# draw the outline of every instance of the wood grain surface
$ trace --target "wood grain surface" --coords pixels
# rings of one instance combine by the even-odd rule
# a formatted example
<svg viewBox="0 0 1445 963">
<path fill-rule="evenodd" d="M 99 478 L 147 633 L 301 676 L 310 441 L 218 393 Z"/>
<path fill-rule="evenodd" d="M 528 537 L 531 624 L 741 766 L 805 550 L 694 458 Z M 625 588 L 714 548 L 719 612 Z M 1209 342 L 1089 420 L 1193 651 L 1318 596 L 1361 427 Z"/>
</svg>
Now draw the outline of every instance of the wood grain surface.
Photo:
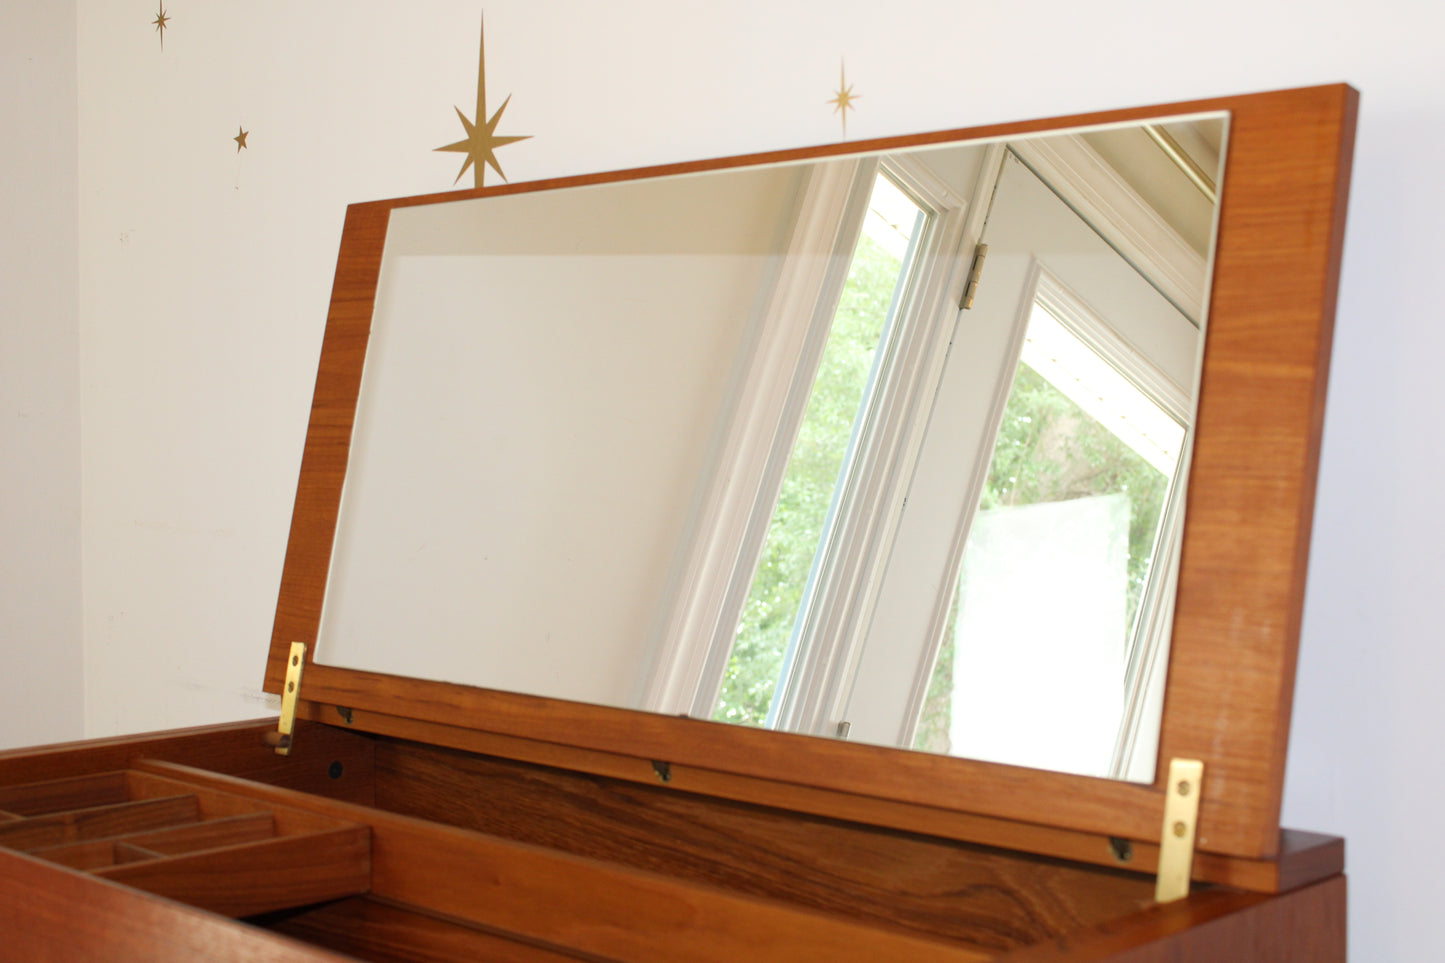
<svg viewBox="0 0 1445 963">
<path fill-rule="evenodd" d="M 742 804 L 726 803 L 688 793 L 419 746 L 381 743 L 376 754 L 376 805 L 387 810 L 840 915 L 870 924 L 956 940 L 983 949 L 1000 950 L 1023 946 L 1133 912 L 1153 902 L 1153 879 L 1144 875 L 1083 868 L 1054 861 Z"/>
<path fill-rule="evenodd" d="M 69 845 L 68 853 L 111 845 L 102 873 L 234 914 L 287 907 L 262 923 L 368 959 L 550 961 L 565 959 L 1003 959 L 1022 962 L 1121 960 L 1131 963 L 1228 959 L 1343 960 L 1343 878 L 1299 889 L 1282 898 L 1219 890 L 1198 891 L 1181 903 L 1137 909 L 1142 880 L 971 846 L 729 803 L 695 794 L 382 739 L 371 754 L 379 803 L 517 837 L 509 840 L 166 762 L 137 760 L 137 770 L 90 780 L 104 791 L 155 796 L 130 802 L 169 802 L 175 786 L 191 788 L 190 812 L 216 819 L 210 833 L 205 822 Z M 0 850 L 0 956 L 29 960 L 329 960 L 340 959 L 61 867 Z M 255 845 L 228 835 L 258 833 L 269 812 L 304 837 Z M 1286 847 L 1329 862 L 1338 840 L 1290 833 Z M 56 785 L 12 787 L 12 798 L 75 800 Z M 297 909 L 294 904 L 341 894 L 346 878 L 373 896 Z M 371 834 L 377 860 L 365 868 L 361 835 Z M 115 748 L 107 740 L 94 759 L 109 760 Z M 603 863 L 575 853 L 618 859 L 623 865 Z M 314 834 L 314 827 L 353 826 Z M 528 840 L 574 852 L 541 849 Z"/>
<path fill-rule="evenodd" d="M 77 777 L 16 785 L 0 786 L 0 806 L 17 816 L 30 816 L 62 810 L 83 808 L 127 801 L 129 797 L 124 771 L 112 771 Z"/>
<path fill-rule="evenodd" d="M 349 958 L 312 947 L 207 913 L 21 854 L 0 850 L 0 959 L 38 963 L 76 963 L 94 961 L 109 963 L 192 963 L 203 960 L 213 963 L 341 963 Z"/>
<path fill-rule="evenodd" d="M 967 840 L 1022 853 L 1054 856 L 1071 861 L 1147 874 L 1158 871 L 1158 843 L 1133 841 L 1122 860 L 1114 840 L 1104 835 L 821 789 L 670 763 L 666 788 L 700 797 L 754 803 L 791 812 L 826 816 L 859 824 L 903 830 L 953 840 Z M 652 760 L 359 710 L 348 710 L 348 715 L 359 728 L 429 745 L 445 747 L 656 786 L 660 781 Z M 1255 859 L 1196 852 L 1193 877 L 1198 881 L 1270 893 L 1295 888 L 1344 871 L 1344 844 L 1340 838 L 1281 829 L 1279 846 L 1274 857 Z M 303 701 L 297 711 L 314 719 L 340 719 L 334 708 Z"/>
<path fill-rule="evenodd" d="M 562 949 L 545 947 L 396 906 L 368 897 L 360 897 L 331 903 L 265 924 L 271 929 L 332 950 L 353 954 L 372 963 L 561 963 L 578 960 L 596 961 L 599 957 L 574 955 Z"/>
<path fill-rule="evenodd" d="M 1346 879 L 1342 875 L 1270 900 L 1253 894 L 1224 891 L 1206 892 L 1055 941 L 999 957 L 999 963 L 1219 963 L 1241 961 L 1252 963 L 1346 963 Z"/>
<path fill-rule="evenodd" d="M 371 893 L 379 898 L 515 935 L 521 938 L 620 961 L 668 960 L 682 963 L 730 958 L 787 963 L 807 959 L 871 961 L 885 959 L 974 963 L 991 958 L 992 952 L 867 925 L 842 916 L 815 912 L 702 885 L 337 801 L 326 800 L 167 763 L 141 762 L 142 770 L 281 806 L 311 809 L 331 817 L 368 824 L 371 830 Z"/>
<path fill-rule="evenodd" d="M 234 775 L 359 802 L 369 801 L 371 739 L 336 728 L 298 722 L 298 740 L 290 756 L 279 756 L 264 741 L 265 734 L 276 731 L 275 718 L 2 751 L 0 751 L 0 786 L 33 783 L 75 777 L 88 778 L 97 772 L 126 769 L 134 758 L 153 757 L 212 768 Z"/>
<path fill-rule="evenodd" d="M 287 646 L 316 639 L 388 214 L 396 207 L 872 150 L 882 150 L 1213 110 L 1230 111 L 1229 144 L 1160 754 L 1203 759 L 1206 770 L 1197 842 L 1201 852 L 1268 860 L 1279 851 L 1278 821 L 1357 99 L 1354 91 L 1342 85 L 1091 114 L 355 205 L 347 212 L 266 674 L 267 691 L 279 691 Z M 304 677 L 303 695 L 315 701 L 818 789 L 1145 842 L 1157 839 L 1162 817 L 1162 785 L 1140 786 L 538 698 L 313 665 Z"/>
</svg>

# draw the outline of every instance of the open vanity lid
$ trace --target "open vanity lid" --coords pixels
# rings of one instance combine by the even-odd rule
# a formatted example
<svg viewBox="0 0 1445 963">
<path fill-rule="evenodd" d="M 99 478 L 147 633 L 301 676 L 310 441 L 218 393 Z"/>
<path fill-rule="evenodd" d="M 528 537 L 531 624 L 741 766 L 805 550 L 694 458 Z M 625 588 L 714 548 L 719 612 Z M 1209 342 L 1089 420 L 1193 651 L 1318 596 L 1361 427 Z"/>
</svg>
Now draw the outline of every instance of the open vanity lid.
<svg viewBox="0 0 1445 963">
<path fill-rule="evenodd" d="M 1107 862 L 1106 838 L 1134 841 L 1136 868 L 1150 870 L 1162 824 L 1169 759 L 1203 761 L 1196 877 L 1240 880 L 1239 866 L 1273 860 L 1280 852 L 1279 814 L 1357 100 L 1353 89 L 1334 86 L 1092 114 L 353 205 L 346 217 L 266 673 L 265 690 L 281 693 L 292 643 L 308 646 L 297 712 L 300 717 L 734 798 L 1065 857 Z M 352 438 L 364 381 L 380 383 L 373 318 L 400 209 L 472 202 L 484 222 L 505 198 L 566 198 L 565 189 L 681 182 L 655 179 L 708 172 L 791 171 L 823 192 L 828 177 L 806 170 L 875 170 L 869 156 L 983 143 L 973 164 L 999 166 L 1004 146 L 1049 131 L 1143 124 L 1220 113 L 1227 117 L 1227 160 L 1218 207 L 1211 283 L 1201 285 L 1207 316 L 1163 704 L 1154 780 L 1144 784 L 686 718 L 687 706 L 656 696 L 665 713 L 594 704 L 545 692 L 504 691 L 334 664 L 316 650 L 328 600 L 344 487 L 362 455 Z M 694 554 L 678 548 L 667 602 L 689 592 L 706 594 L 718 547 L 696 537 L 697 520 L 684 523 Z M 989 196 L 976 183 L 971 216 L 964 202 L 949 228 L 955 249 L 972 248 L 983 230 Z M 933 313 L 951 320 L 968 279 L 966 262 L 944 286 L 954 303 Z M 502 251 L 500 275 L 523 276 L 536 265 L 516 249 Z M 1187 286 L 1152 279 L 1164 300 L 1189 313 Z M 725 430 L 719 447 L 694 456 L 693 467 L 732 463 Z M 538 401 L 512 389 L 513 404 L 479 414 L 503 421 Z M 710 482 L 693 494 L 705 508 L 739 496 Z M 425 630 L 397 633 L 393 648 L 404 655 L 427 641 Z M 435 260 L 447 256 L 421 222 L 417 251 Z M 663 628 L 697 624 L 674 607 L 653 621 Z M 505 464 L 507 445 L 455 436 L 458 447 L 486 445 Z M 474 641 L 489 642 L 485 606 L 476 606 Z M 905 429 L 897 448 L 911 451 L 910 476 L 923 457 Z M 468 512 L 512 512 L 480 495 Z M 889 482 L 899 511 L 907 494 L 907 477 Z M 919 347 L 920 357 L 947 349 L 947 335 Z M 383 574 L 371 590 L 386 605 L 392 588 Z M 1037 173 L 1041 155 L 1019 147 L 1022 164 Z M 815 211 L 798 187 L 793 213 Z M 962 541 L 955 540 L 947 572 L 957 573 Z M 815 285 L 835 283 L 824 258 Z M 465 422 L 475 421 L 477 396 L 467 396 Z M 768 259 L 746 251 L 739 259 L 768 267 Z M 687 274 L 686 257 L 677 257 L 669 274 Z M 891 546 L 897 524 L 873 540 Z M 839 209 L 848 210 L 848 183 L 841 183 Z M 1166 554 L 1153 556 L 1162 572 L 1173 571 Z"/>
</svg>

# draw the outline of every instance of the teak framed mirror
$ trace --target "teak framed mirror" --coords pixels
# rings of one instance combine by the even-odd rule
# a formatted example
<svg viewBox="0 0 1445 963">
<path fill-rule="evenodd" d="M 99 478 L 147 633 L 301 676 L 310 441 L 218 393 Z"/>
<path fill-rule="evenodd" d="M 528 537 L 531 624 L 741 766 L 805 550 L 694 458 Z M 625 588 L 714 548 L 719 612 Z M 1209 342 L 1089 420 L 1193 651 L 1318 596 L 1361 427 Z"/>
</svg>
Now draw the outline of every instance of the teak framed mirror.
<svg viewBox="0 0 1445 963">
<path fill-rule="evenodd" d="M 1133 841 L 1136 868 L 1150 870 L 1163 816 L 1167 760 L 1186 757 L 1204 762 L 1195 877 L 1261 889 L 1276 889 L 1280 804 L 1357 98 L 1351 88 L 1334 86 L 1081 115 L 353 205 L 346 218 L 266 673 L 265 690 L 281 693 L 292 642 L 308 645 L 297 715 L 316 721 L 471 750 L 806 812 L 1098 863 L 1118 858 L 1107 838 Z M 531 195 L 565 196 L 566 190 L 968 144 L 1008 142 L 1050 132 L 1141 124 L 1202 115 L 1227 117 L 1227 159 L 1219 201 L 1188 485 L 1156 766 L 1152 782 L 1141 784 L 715 722 L 345 667 L 312 658 L 323 624 L 356 422 L 389 229 L 403 209 Z"/>
</svg>

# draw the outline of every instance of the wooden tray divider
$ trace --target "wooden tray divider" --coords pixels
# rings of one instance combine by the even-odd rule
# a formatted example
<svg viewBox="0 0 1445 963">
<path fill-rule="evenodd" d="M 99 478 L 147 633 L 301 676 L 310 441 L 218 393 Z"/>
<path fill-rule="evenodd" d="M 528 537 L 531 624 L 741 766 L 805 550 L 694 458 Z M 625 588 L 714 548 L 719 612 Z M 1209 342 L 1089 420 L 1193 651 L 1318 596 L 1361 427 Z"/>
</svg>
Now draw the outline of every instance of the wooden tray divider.
<svg viewBox="0 0 1445 963">
<path fill-rule="evenodd" d="M 366 826 L 314 812 L 282 806 L 164 775 L 127 769 L 0 787 L 0 799 L 19 813 L 0 823 L 0 848 L 25 851 L 50 862 L 225 915 L 247 916 L 367 893 L 370 886 L 370 831 Z"/>
<path fill-rule="evenodd" d="M 31 856 L 74 869 L 88 872 L 127 861 L 137 847 L 124 850 L 119 849 L 125 844 L 109 838 L 28 851 Z"/>
<path fill-rule="evenodd" d="M 197 798 L 193 793 L 137 800 L 54 813 L 12 821 L 0 826 L 0 847 L 25 851 L 70 843 L 116 836 L 199 821 L 201 817 Z"/>
<path fill-rule="evenodd" d="M 128 851 L 143 851 L 151 853 L 153 857 L 173 855 L 270 838 L 275 835 L 274 822 L 269 811 L 210 820 L 98 840 L 32 850 L 31 855 L 76 869 L 91 870 L 127 861 L 120 858 L 116 846 L 128 846 Z"/>
<path fill-rule="evenodd" d="M 187 827 L 180 827 L 130 838 L 124 841 L 145 848 L 163 856 L 174 855 L 272 838 L 277 835 L 274 815 L 269 812 L 258 812 L 212 819 Z"/>
<path fill-rule="evenodd" d="M 112 844 L 114 863 L 118 865 L 153 859 L 162 858 L 162 854 L 133 844 L 121 841 L 117 841 Z"/>
<path fill-rule="evenodd" d="M 348 827 L 351 823 L 308 810 L 276 805 L 232 793 L 219 791 L 182 779 L 164 776 L 150 771 L 131 770 L 126 773 L 130 791 L 134 798 L 162 797 L 184 792 L 196 794 L 204 819 L 214 820 L 261 813 L 268 814 L 273 822 L 275 834 L 279 836 L 307 834 Z"/>
<path fill-rule="evenodd" d="M 368 893 L 371 880 L 370 830 L 364 825 L 343 826 L 328 830 L 269 839 L 134 862 L 121 863 L 93 871 L 97 876 L 230 917 L 243 917 Z"/>
</svg>

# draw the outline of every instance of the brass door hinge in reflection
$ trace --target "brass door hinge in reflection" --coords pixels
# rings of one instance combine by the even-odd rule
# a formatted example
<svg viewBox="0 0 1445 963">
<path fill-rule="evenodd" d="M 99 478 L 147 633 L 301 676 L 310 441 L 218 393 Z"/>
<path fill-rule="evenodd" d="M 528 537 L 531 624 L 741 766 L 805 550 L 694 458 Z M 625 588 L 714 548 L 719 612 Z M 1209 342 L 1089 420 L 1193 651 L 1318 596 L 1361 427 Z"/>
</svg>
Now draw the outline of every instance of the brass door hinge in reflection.
<svg viewBox="0 0 1445 963">
<path fill-rule="evenodd" d="M 1203 768 L 1202 761 L 1176 758 L 1170 761 L 1156 885 L 1156 901 L 1164 904 L 1188 896 L 1192 869 Z"/>
<path fill-rule="evenodd" d="M 960 308 L 966 310 L 971 309 L 977 291 L 988 249 L 988 244 L 981 243 L 976 246 L 975 253 L 968 275 Z"/>
<path fill-rule="evenodd" d="M 282 694 L 281 711 L 276 735 L 275 752 L 280 755 L 289 755 L 292 744 L 297 702 L 305 663 L 306 644 L 293 642 L 290 648 Z"/>
</svg>

